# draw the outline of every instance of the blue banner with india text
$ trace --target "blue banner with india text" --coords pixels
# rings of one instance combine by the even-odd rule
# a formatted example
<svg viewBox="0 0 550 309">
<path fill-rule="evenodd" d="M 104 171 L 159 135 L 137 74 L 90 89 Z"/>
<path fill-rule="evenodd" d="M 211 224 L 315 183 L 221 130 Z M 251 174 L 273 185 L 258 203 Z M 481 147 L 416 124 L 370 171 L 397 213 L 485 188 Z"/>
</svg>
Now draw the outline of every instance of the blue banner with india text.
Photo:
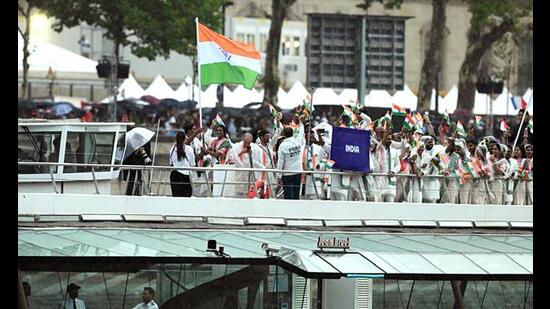
<svg viewBox="0 0 550 309">
<path fill-rule="evenodd" d="M 331 155 L 330 159 L 335 162 L 332 168 L 351 171 L 364 172 L 370 172 L 369 159 L 370 131 L 366 130 L 362 130 L 339 127 L 333 127 L 331 150 Z"/>
</svg>

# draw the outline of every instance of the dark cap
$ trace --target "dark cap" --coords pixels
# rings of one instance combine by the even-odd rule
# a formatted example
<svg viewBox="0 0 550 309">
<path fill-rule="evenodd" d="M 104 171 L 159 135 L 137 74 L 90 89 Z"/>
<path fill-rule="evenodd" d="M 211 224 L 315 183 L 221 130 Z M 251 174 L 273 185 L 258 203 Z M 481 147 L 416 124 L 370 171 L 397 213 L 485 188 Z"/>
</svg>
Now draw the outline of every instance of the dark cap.
<svg viewBox="0 0 550 309">
<path fill-rule="evenodd" d="M 74 283 L 70 283 L 67 287 L 67 291 L 68 290 L 80 289 L 81 287 Z"/>
</svg>

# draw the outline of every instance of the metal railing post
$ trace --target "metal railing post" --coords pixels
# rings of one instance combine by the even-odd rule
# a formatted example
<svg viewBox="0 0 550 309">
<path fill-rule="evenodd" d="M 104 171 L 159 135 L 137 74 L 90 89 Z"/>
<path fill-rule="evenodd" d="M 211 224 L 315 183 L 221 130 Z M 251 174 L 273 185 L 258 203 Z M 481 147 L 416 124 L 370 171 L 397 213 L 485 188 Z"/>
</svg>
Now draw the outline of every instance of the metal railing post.
<svg viewBox="0 0 550 309">
<path fill-rule="evenodd" d="M 96 192 L 96 194 L 100 194 L 99 188 L 97 182 L 95 174 L 95 170 L 93 166 L 92 166 L 91 170 L 94 184 Z"/>
<path fill-rule="evenodd" d="M 51 169 L 49 169 L 49 173 L 51 178 L 52 184 L 54 188 L 55 193 L 58 194 L 59 192 L 56 185 L 55 179 L 53 175 L 53 173 Z"/>
</svg>

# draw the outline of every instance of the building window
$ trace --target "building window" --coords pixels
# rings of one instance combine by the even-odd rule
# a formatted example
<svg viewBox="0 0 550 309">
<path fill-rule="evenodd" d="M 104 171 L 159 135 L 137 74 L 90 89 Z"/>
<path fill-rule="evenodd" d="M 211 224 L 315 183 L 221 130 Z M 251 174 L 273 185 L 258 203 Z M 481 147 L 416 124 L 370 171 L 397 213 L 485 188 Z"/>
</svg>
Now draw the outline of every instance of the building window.
<svg viewBox="0 0 550 309">
<path fill-rule="evenodd" d="M 366 90 L 402 90 L 404 86 L 405 46 L 405 22 L 407 18 L 387 16 L 368 16 L 364 17 L 340 15 L 310 14 L 308 22 L 308 46 L 305 50 L 308 64 L 308 87 L 357 88 L 360 79 L 361 47 L 361 31 L 365 32 L 366 39 L 365 46 L 365 58 L 363 62 L 366 68 Z M 320 65 L 321 69 L 314 72 L 310 64 Z M 298 50 L 293 50 L 292 53 L 299 53 L 299 40 L 296 46 Z M 366 21 L 366 29 L 363 29 L 363 17 Z"/>
<path fill-rule="evenodd" d="M 282 45 L 281 50 L 282 48 L 282 55 L 285 56 L 289 55 L 290 53 L 291 45 L 292 45 L 289 37 L 287 36 L 283 36 L 281 43 Z"/>
<path fill-rule="evenodd" d="M 247 43 L 245 41 L 244 33 L 237 33 L 236 41 L 243 43 Z"/>
<path fill-rule="evenodd" d="M 247 39 L 246 40 L 247 44 L 250 44 L 255 45 L 255 35 L 253 34 L 247 34 L 246 37 Z"/>
<path fill-rule="evenodd" d="M 366 71 L 370 73 L 366 75 L 367 83 L 367 89 L 380 89 L 392 91 L 397 90 L 402 90 L 404 86 L 403 78 L 404 74 L 405 33 L 404 29 L 405 25 L 405 19 L 392 17 L 379 17 L 367 16 L 366 43 Z"/>
<path fill-rule="evenodd" d="M 300 38 L 298 37 L 294 37 L 292 44 L 293 49 L 292 55 L 295 56 L 299 56 L 300 52 Z"/>
<path fill-rule="evenodd" d="M 298 71 L 298 65 L 294 64 L 285 64 L 284 67 L 284 71 L 290 72 L 294 72 Z"/>
<path fill-rule="evenodd" d="M 264 53 L 266 52 L 267 44 L 267 34 L 260 34 L 260 50 L 263 54 Z"/>
</svg>

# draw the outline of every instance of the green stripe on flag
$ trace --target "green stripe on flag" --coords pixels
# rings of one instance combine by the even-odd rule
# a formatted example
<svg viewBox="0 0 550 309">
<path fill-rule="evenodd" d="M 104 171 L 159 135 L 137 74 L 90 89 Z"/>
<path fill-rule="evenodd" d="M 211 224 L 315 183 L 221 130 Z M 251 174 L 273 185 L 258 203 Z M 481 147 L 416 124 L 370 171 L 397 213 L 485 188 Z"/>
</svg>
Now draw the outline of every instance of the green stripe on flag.
<svg viewBox="0 0 550 309">
<path fill-rule="evenodd" d="M 241 66 L 233 66 L 226 62 L 204 64 L 200 66 L 201 82 L 201 86 L 206 86 L 212 84 L 220 84 L 224 83 L 239 84 L 243 85 L 247 89 L 252 89 L 259 74 L 256 72 Z"/>
</svg>

